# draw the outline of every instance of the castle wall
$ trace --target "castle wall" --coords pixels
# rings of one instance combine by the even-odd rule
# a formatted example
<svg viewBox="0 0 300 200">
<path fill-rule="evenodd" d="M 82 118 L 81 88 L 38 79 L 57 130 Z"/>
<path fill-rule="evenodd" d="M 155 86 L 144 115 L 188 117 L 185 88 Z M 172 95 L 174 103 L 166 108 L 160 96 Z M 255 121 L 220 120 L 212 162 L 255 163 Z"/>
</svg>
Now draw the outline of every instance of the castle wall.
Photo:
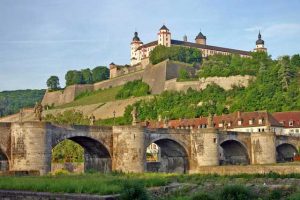
<svg viewBox="0 0 300 200">
<path fill-rule="evenodd" d="M 198 81 L 193 81 L 177 82 L 176 79 L 179 75 L 180 69 L 186 69 L 192 76 L 195 72 L 195 69 L 193 67 L 183 63 L 166 60 L 155 65 L 149 64 L 145 66 L 150 60 L 145 58 L 141 64 L 132 68 L 128 68 L 128 70 L 132 70 L 130 73 L 107 80 L 99 82 L 94 84 L 86 85 L 74 85 L 67 87 L 64 91 L 46 92 L 41 105 L 59 105 L 67 103 L 74 101 L 76 96 L 82 92 L 86 91 L 90 91 L 109 88 L 123 85 L 130 81 L 138 80 L 142 80 L 150 86 L 152 94 L 159 94 L 166 90 L 185 91 L 189 88 L 197 90 L 205 89 L 208 85 L 214 83 L 222 87 L 226 90 L 231 89 L 232 85 L 238 85 L 246 87 L 248 86 L 249 82 L 253 77 L 251 76 L 242 76 L 220 77 L 210 77 L 205 79 L 203 78 Z"/>
<path fill-rule="evenodd" d="M 142 70 L 129 74 L 117 77 L 116 77 L 112 79 L 107 80 L 99 82 L 94 84 L 94 90 L 104 89 L 112 87 L 114 87 L 118 86 L 123 85 L 128 82 L 131 81 L 137 80 L 141 80 L 143 76 L 144 71 Z"/>
<path fill-rule="evenodd" d="M 231 89 L 233 85 L 241 86 L 246 87 L 249 85 L 250 80 L 254 78 L 253 76 L 249 76 L 249 75 L 242 76 L 238 75 L 239 76 L 219 77 L 211 77 L 199 79 L 199 81 L 191 81 L 177 82 L 176 79 L 171 79 L 166 81 L 165 86 L 165 90 L 182 91 L 186 91 L 190 88 L 194 89 L 195 90 L 202 90 L 206 88 L 209 84 L 213 84 L 213 83 L 218 85 L 226 90 L 227 90 Z"/>
<path fill-rule="evenodd" d="M 79 94 L 86 91 L 93 91 L 94 87 L 92 84 L 85 84 L 81 85 L 77 84 L 78 85 L 72 85 L 67 87 L 62 91 L 56 91 L 52 92 L 46 91 L 42 101 L 42 105 L 50 105 L 54 104 L 55 105 L 59 105 L 67 103 L 74 101 L 75 97 Z"/>
</svg>

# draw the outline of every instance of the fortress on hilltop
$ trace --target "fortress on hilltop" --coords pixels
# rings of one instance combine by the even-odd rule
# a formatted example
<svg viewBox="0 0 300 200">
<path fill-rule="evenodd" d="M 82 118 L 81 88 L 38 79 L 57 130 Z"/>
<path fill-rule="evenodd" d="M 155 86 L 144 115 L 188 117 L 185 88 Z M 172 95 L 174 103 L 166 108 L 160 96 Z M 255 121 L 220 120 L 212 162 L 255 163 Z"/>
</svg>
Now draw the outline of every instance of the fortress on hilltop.
<svg viewBox="0 0 300 200">
<path fill-rule="evenodd" d="M 144 44 L 140 39 L 137 32 L 135 32 L 130 47 L 130 65 L 117 65 L 113 63 L 110 64 L 110 78 L 112 78 L 133 72 L 138 71 L 145 68 L 148 63 L 149 65 L 149 59 L 150 53 L 156 46 L 161 45 L 168 47 L 175 46 L 180 46 L 189 48 L 191 47 L 199 49 L 202 53 L 202 57 L 206 57 L 211 55 L 220 54 L 224 55 L 237 54 L 243 57 L 250 57 L 251 51 L 247 51 L 235 49 L 221 47 L 209 45 L 207 43 L 207 38 L 201 31 L 195 38 L 195 42 L 189 42 L 186 35 L 183 38 L 183 40 L 175 40 L 171 38 L 171 33 L 167 27 L 163 25 L 157 34 L 157 40 Z M 267 48 L 264 47 L 264 39 L 263 41 L 260 31 L 258 37 L 254 51 L 260 51 L 267 52 Z"/>
<path fill-rule="evenodd" d="M 251 76 L 214 77 L 209 77 L 205 79 L 200 79 L 196 81 L 182 82 L 178 82 L 177 79 L 179 76 L 179 71 L 183 69 L 187 71 L 192 78 L 200 66 L 199 65 L 193 66 L 193 65 L 176 61 L 168 60 L 163 61 L 154 65 L 149 60 L 150 53 L 157 45 L 162 45 L 167 47 L 176 46 L 181 46 L 187 48 L 197 48 L 202 52 L 202 56 L 205 57 L 218 54 L 225 55 L 237 54 L 243 57 L 251 57 L 251 51 L 246 51 L 221 47 L 209 45 L 207 43 L 207 38 L 201 31 L 195 38 L 195 42 L 189 42 L 186 35 L 182 40 L 175 40 L 171 38 L 171 33 L 167 27 L 164 24 L 159 31 L 157 40 L 144 44 L 139 37 L 138 33 L 135 31 L 131 44 L 131 60 L 130 65 L 117 65 L 113 63 L 110 64 L 110 79 L 92 84 L 74 85 L 66 87 L 63 91 L 46 92 L 42 102 L 43 105 L 60 105 L 74 101 L 75 97 L 81 93 L 88 91 L 94 91 L 123 85 L 130 81 L 141 80 L 150 86 L 151 94 L 159 94 L 166 90 L 185 91 L 189 88 L 196 90 L 205 89 L 207 85 L 214 83 L 225 89 L 230 89 L 232 85 L 240 85 L 246 87 L 252 78 Z M 259 32 L 254 51 L 261 51 L 266 52 L 267 50 L 264 46 L 264 42 Z"/>
</svg>

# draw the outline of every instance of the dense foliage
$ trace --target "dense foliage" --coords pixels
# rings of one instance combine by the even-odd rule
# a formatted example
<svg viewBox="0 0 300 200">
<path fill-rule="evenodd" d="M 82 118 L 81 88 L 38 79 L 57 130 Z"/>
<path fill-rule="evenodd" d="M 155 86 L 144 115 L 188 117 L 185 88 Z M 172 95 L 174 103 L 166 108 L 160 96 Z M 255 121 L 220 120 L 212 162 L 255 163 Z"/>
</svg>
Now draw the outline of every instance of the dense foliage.
<svg viewBox="0 0 300 200">
<path fill-rule="evenodd" d="M 89 123 L 89 121 L 88 117 L 84 116 L 82 112 L 74 110 L 67 110 L 62 113 L 59 113 L 55 115 L 51 114 L 47 114 L 44 119 L 46 121 L 59 124 L 63 124 L 80 125 L 88 125 Z"/>
<path fill-rule="evenodd" d="M 6 91 L 0 92 L 0 117 L 12 114 L 19 112 L 20 109 L 26 107 L 32 107 L 34 106 L 36 102 L 40 102 L 45 94 L 45 90 L 18 90 L 14 91 Z"/>
<path fill-rule="evenodd" d="M 156 64 L 167 59 L 193 64 L 196 63 L 200 63 L 202 58 L 202 55 L 200 50 L 196 48 L 189 48 L 178 46 L 174 46 L 168 47 L 160 45 L 159 45 L 153 49 L 150 53 L 150 58 L 149 56 L 150 61 L 152 64 Z"/>
<path fill-rule="evenodd" d="M 66 82 L 66 86 L 68 86 L 76 84 L 90 84 L 98 82 L 105 80 L 109 78 L 109 70 L 107 67 L 99 66 L 100 67 L 95 67 L 95 68 L 91 70 L 87 68 L 79 71 L 75 70 L 71 70 L 66 73 L 65 78 Z"/>
<path fill-rule="evenodd" d="M 60 88 L 59 79 L 57 76 L 51 76 L 47 81 L 46 83 L 48 88 L 48 90 L 53 91 L 58 90 Z"/>
<path fill-rule="evenodd" d="M 211 76 L 225 77 L 237 75 L 257 75 L 257 72 L 258 74 L 260 68 L 265 66 L 261 66 L 263 65 L 269 65 L 271 61 L 270 57 L 266 54 L 262 52 L 256 52 L 251 54 L 253 58 L 249 58 L 241 57 L 238 55 L 223 55 L 219 54 L 211 56 L 210 56 L 206 59 L 204 59 L 200 70 L 198 74 L 199 77 L 213 77 Z"/>
<path fill-rule="evenodd" d="M 84 149 L 78 144 L 70 140 L 64 140 L 54 147 L 52 151 L 52 162 L 60 163 L 71 162 L 84 162 Z"/>
<path fill-rule="evenodd" d="M 126 83 L 122 88 L 123 89 L 119 90 L 116 96 L 116 99 L 123 99 L 128 98 L 133 96 L 135 97 L 144 96 L 148 94 L 150 94 L 150 89 L 149 85 L 145 83 L 140 80 L 134 80 L 136 81 L 131 81 Z"/>
<path fill-rule="evenodd" d="M 217 85 L 211 85 L 200 92 L 189 89 L 186 93 L 182 92 L 173 92 L 167 91 L 151 100 L 143 100 L 136 103 L 140 120 L 154 119 L 158 119 L 159 116 L 172 119 L 185 118 L 192 118 L 202 116 L 206 116 L 210 113 L 214 113 L 219 114 L 233 112 L 238 110 L 243 111 L 267 110 L 271 112 L 279 111 L 300 110 L 300 91 L 299 87 L 300 57 L 299 55 L 281 57 L 277 60 L 273 60 L 267 55 L 263 53 L 254 53 L 252 59 L 250 68 L 253 69 L 253 75 L 256 75 L 256 79 L 252 81 L 247 88 L 235 86 L 231 90 L 227 91 Z M 230 63 L 231 66 L 233 61 L 227 62 L 228 56 L 221 56 L 217 55 L 209 58 L 213 60 L 218 60 L 225 68 L 224 63 Z M 239 59 L 234 56 L 230 59 Z M 241 60 L 245 59 L 250 63 L 246 58 L 240 58 Z"/>
</svg>

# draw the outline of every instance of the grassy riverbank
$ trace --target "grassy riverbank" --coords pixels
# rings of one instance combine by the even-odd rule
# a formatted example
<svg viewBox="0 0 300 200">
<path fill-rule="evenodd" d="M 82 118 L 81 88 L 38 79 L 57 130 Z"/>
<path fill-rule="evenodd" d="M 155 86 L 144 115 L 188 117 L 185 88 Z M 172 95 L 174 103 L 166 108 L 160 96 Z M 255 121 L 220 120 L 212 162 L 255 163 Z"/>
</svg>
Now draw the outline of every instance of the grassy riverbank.
<svg viewBox="0 0 300 200">
<path fill-rule="evenodd" d="M 126 174 L 120 173 L 100 174 L 97 173 L 93 174 L 67 175 L 29 176 L 1 176 L 0 181 L 0 189 L 17 190 L 23 190 L 43 192 L 62 193 L 80 193 L 104 195 L 121 193 L 126 185 L 133 185 L 137 183 L 146 187 L 146 188 L 169 185 L 174 183 L 183 185 L 179 190 L 169 191 L 158 195 L 154 199 L 175 199 L 188 200 L 193 199 L 192 196 L 201 193 L 210 194 L 218 199 L 216 196 L 220 194 L 224 188 L 226 188 L 230 185 L 238 185 L 246 188 L 250 195 L 251 194 L 267 197 L 261 199 L 266 199 L 273 194 L 274 188 L 282 193 L 279 194 L 285 197 L 295 193 L 300 192 L 300 174 L 294 174 L 280 175 L 275 173 L 263 174 L 242 174 L 229 176 L 209 175 L 203 175 L 197 174 L 189 175 L 167 174 L 152 173 L 138 174 Z"/>
</svg>

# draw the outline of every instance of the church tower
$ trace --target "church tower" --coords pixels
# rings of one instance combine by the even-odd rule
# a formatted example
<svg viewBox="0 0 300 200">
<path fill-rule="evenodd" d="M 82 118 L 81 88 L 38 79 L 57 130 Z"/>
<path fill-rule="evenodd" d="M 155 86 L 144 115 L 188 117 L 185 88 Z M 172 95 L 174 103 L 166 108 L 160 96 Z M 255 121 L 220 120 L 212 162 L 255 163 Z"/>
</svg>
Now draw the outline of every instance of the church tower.
<svg viewBox="0 0 300 200">
<path fill-rule="evenodd" d="M 260 32 L 259 30 L 258 39 L 256 42 L 256 48 L 253 50 L 256 52 L 260 52 L 258 51 L 263 52 L 267 52 L 267 48 L 264 47 L 264 40 L 262 40 L 262 37 Z"/>
<path fill-rule="evenodd" d="M 136 51 L 143 43 L 141 42 L 137 32 L 135 32 L 134 35 L 133 39 L 131 43 L 131 65 L 134 65 L 140 62 L 141 58 L 140 51 Z"/>
<path fill-rule="evenodd" d="M 199 44 L 206 45 L 206 36 L 203 35 L 201 31 L 200 31 L 198 35 L 196 36 L 195 41 L 198 45 Z"/>
<path fill-rule="evenodd" d="M 160 28 L 158 35 L 158 45 L 162 45 L 168 47 L 172 46 L 171 45 L 171 33 L 170 33 L 168 28 L 164 25 Z"/>
</svg>

